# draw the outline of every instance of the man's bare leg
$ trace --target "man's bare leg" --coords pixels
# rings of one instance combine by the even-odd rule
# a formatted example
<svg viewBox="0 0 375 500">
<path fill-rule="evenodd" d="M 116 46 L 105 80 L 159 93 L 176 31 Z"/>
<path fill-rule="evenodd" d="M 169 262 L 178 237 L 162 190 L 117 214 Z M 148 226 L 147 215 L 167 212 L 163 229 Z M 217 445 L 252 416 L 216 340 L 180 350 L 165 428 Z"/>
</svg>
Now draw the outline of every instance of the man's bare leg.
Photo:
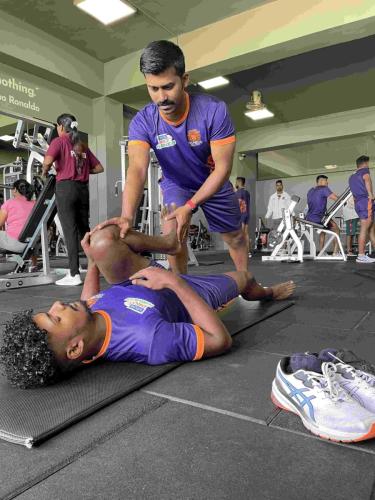
<svg viewBox="0 0 375 500">
<path fill-rule="evenodd" d="M 242 227 L 239 230 L 227 233 L 222 233 L 222 237 L 224 241 L 228 244 L 229 250 L 230 255 L 233 261 L 237 271 L 247 271 L 248 267 L 248 250 L 246 241 Z"/>
<path fill-rule="evenodd" d="M 250 272 L 246 271 L 238 271 L 225 273 L 236 281 L 240 294 L 244 299 L 249 301 L 266 300 L 283 300 L 292 295 L 295 290 L 296 286 L 294 282 L 290 281 L 274 285 L 265 288 L 258 284 Z"/>
<path fill-rule="evenodd" d="M 174 273 L 179 274 L 187 274 L 188 266 L 188 251 L 186 243 L 183 243 L 173 255 L 169 251 L 164 253 L 169 253 L 168 260 L 170 268 Z M 174 234 L 176 227 L 176 221 L 174 220 L 167 221 L 163 219 L 162 224 L 164 234 Z"/>
<path fill-rule="evenodd" d="M 119 227 L 115 225 L 111 225 L 95 232 L 91 235 L 90 242 L 90 250 L 92 258 L 107 282 L 111 284 L 119 283 L 125 281 L 133 274 L 149 265 L 150 260 L 138 254 L 139 252 L 146 251 L 152 251 L 164 253 L 175 253 L 179 248 L 175 231 L 164 236 L 151 236 L 132 230 L 128 232 L 124 238 L 120 238 L 119 233 Z"/>
</svg>

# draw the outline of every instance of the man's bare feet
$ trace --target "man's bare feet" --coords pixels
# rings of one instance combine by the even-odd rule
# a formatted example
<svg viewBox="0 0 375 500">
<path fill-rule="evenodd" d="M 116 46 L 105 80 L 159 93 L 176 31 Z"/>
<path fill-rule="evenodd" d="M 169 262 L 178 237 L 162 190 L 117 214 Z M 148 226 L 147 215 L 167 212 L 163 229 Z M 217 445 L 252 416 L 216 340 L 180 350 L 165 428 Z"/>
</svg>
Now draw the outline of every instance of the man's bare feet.
<svg viewBox="0 0 375 500">
<path fill-rule="evenodd" d="M 283 300 L 287 298 L 293 294 L 295 290 L 296 286 L 296 284 L 292 281 L 282 283 L 278 284 L 271 287 L 273 294 L 272 298 L 275 300 Z"/>
</svg>

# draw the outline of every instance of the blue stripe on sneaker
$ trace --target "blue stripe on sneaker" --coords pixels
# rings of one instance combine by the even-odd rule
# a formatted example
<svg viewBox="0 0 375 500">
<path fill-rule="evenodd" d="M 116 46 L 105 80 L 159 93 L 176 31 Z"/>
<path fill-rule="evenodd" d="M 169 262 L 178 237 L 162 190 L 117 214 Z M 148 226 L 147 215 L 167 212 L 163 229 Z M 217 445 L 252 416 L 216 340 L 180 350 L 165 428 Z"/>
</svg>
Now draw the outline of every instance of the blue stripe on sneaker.
<svg viewBox="0 0 375 500">
<path fill-rule="evenodd" d="M 310 418 L 315 421 L 314 410 L 311 400 L 317 397 L 313 395 L 311 396 L 307 396 L 303 393 L 311 390 L 307 387 L 299 389 L 294 386 L 283 376 L 279 369 L 278 375 L 284 383 L 290 390 L 288 396 L 295 399 L 299 405 L 303 408 L 303 406 L 307 405 L 309 410 Z"/>
</svg>

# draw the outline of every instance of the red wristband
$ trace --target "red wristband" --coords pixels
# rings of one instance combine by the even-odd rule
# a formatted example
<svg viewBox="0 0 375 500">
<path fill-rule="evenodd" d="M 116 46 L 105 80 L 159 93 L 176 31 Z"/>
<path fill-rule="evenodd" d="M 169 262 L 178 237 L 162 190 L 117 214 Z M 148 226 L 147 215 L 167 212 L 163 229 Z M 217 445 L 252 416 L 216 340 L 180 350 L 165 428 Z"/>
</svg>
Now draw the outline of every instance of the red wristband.
<svg viewBox="0 0 375 500">
<path fill-rule="evenodd" d="M 197 206 L 191 199 L 189 200 L 184 204 L 187 205 L 191 210 L 195 210 L 197 207 Z"/>
</svg>

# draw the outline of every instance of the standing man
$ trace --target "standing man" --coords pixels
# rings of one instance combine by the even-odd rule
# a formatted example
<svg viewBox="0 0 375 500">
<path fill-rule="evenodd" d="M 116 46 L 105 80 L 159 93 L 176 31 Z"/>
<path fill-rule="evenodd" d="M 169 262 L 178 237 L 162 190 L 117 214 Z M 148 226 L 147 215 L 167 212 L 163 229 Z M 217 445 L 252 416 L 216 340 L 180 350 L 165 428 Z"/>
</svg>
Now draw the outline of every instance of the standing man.
<svg viewBox="0 0 375 500">
<path fill-rule="evenodd" d="M 332 192 L 328 186 L 328 177 L 324 175 L 318 175 L 316 179 L 316 186 L 310 189 L 307 194 L 308 211 L 306 216 L 306 220 L 319 224 L 321 224 L 327 208 L 327 198 L 336 201 L 338 197 L 336 194 Z M 339 229 L 336 223 L 331 218 L 327 228 L 339 235 L 340 233 Z M 323 248 L 325 240 L 325 233 L 320 233 L 320 251 Z M 338 250 L 338 245 L 336 239 L 334 242 L 333 254 L 337 256 Z"/>
<path fill-rule="evenodd" d="M 168 216 L 162 230 L 168 234 L 176 218 L 178 237 L 183 246 L 177 255 L 168 257 L 172 271 L 179 273 L 187 273 L 187 251 L 186 240 L 192 214 L 200 205 L 205 214 L 210 231 L 221 233 L 224 241 L 228 244 L 230 254 L 237 270 L 248 270 L 248 252 L 241 225 L 239 206 L 229 178 L 232 168 L 233 155 L 235 147 L 235 132 L 225 103 L 212 96 L 204 94 L 190 95 L 185 91 L 190 79 L 185 70 L 184 56 L 180 48 L 168 40 L 151 42 L 143 51 L 140 60 L 140 69 L 144 76 L 152 102 L 139 111 L 129 126 L 129 143 L 128 148 L 129 164 L 123 197 L 122 215 L 99 225 L 118 224 L 122 238 L 133 225 L 133 219 L 140 201 L 147 175 L 150 147 L 154 150 L 162 169 L 163 177 L 160 184 L 163 195 L 163 203 L 171 207 L 174 203 L 177 208 Z"/>
<path fill-rule="evenodd" d="M 347 256 L 354 256 L 353 249 L 353 240 L 357 235 L 359 223 L 359 219 L 357 214 L 355 210 L 355 205 L 353 196 L 352 194 L 346 203 L 343 208 L 343 216 L 346 227 L 346 236 L 347 252 Z"/>
<path fill-rule="evenodd" d="M 268 204 L 267 212 L 265 216 L 266 219 L 272 219 L 271 225 L 270 229 L 277 229 L 282 219 L 283 215 L 282 211 L 288 208 L 291 202 L 291 198 L 289 194 L 284 191 L 283 184 L 282 180 L 276 180 L 276 192 L 270 196 Z"/>
<path fill-rule="evenodd" d="M 241 216 L 241 220 L 242 228 L 247 245 L 247 251 L 251 257 L 250 251 L 251 243 L 249 232 L 249 225 L 250 203 L 250 194 L 245 188 L 245 177 L 237 177 L 235 186 L 236 188 L 236 196 L 238 200 Z"/>
<path fill-rule="evenodd" d="M 358 256 L 356 260 L 357 263 L 374 263 L 375 259 L 371 258 L 365 254 L 365 246 L 369 237 L 374 249 L 375 247 L 374 201 L 374 193 L 369 168 L 369 157 L 364 155 L 356 159 L 357 170 L 349 179 L 349 185 L 353 195 L 355 204 L 355 210 L 361 221 L 360 234 L 358 240 Z"/>
</svg>

